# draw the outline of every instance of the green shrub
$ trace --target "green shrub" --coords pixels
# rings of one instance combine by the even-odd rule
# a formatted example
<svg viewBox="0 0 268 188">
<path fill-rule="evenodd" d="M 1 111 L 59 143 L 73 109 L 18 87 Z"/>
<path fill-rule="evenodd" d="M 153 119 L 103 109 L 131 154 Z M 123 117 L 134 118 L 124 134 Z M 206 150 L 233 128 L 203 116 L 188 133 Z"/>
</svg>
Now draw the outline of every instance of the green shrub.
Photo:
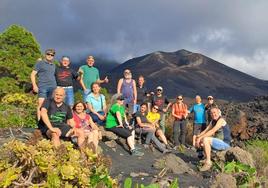
<svg viewBox="0 0 268 188">
<path fill-rule="evenodd" d="M 94 154 L 90 149 L 86 148 L 81 152 L 73 148 L 73 145 L 69 142 L 63 142 L 60 147 L 55 148 L 49 140 L 42 140 L 33 145 L 29 145 L 16 140 L 13 140 L 2 147 L 0 151 L 0 187 L 12 187 L 16 186 L 21 187 L 106 187 L 110 188 L 117 187 L 117 182 L 109 176 L 108 166 L 109 166 L 108 160 L 102 156 Z"/>
<path fill-rule="evenodd" d="M 264 170 L 268 165 L 268 141 L 262 140 L 258 140 L 252 140 L 247 142 L 246 144 L 246 148 L 252 155 L 255 162 L 257 171 L 259 175 L 263 175 L 264 174 Z"/>
</svg>

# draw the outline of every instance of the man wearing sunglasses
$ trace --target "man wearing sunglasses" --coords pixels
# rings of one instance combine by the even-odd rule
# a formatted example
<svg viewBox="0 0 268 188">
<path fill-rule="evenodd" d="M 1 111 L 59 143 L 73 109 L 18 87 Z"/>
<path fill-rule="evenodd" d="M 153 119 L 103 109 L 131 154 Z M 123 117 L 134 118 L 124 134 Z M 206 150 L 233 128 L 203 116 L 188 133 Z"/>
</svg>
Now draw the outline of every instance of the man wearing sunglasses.
<svg viewBox="0 0 268 188">
<path fill-rule="evenodd" d="M 160 127 L 164 134 L 165 134 L 165 126 L 166 112 L 167 112 L 169 108 L 172 104 L 167 97 L 163 95 L 163 88 L 160 86 L 159 86 L 155 89 L 157 90 L 156 94 L 152 97 L 152 105 L 155 106 L 155 105 L 159 107 L 159 112 L 161 116 L 160 121 Z"/>
<path fill-rule="evenodd" d="M 40 120 L 40 109 L 45 99 L 50 98 L 51 98 L 53 91 L 56 87 L 55 69 L 55 65 L 53 61 L 55 54 L 55 50 L 53 49 L 47 49 L 45 52 L 44 60 L 38 61 L 35 65 L 33 70 L 31 73 L 31 80 L 34 93 L 38 93 L 38 100 L 37 115 L 37 119 Z M 38 86 L 36 80 L 36 79 L 36 75 L 38 78 Z"/>
</svg>

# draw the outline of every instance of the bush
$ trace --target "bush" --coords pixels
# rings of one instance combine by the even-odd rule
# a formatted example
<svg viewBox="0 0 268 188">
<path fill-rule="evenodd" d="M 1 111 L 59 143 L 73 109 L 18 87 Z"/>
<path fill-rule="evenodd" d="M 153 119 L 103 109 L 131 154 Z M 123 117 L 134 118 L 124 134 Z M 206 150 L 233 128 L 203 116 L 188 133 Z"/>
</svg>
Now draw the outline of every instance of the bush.
<svg viewBox="0 0 268 188">
<path fill-rule="evenodd" d="M 29 145 L 16 140 L 13 140 L 2 147 L 0 151 L 0 187 L 12 187 L 16 186 L 21 187 L 93 187 L 117 187 L 117 182 L 109 176 L 108 172 L 109 160 L 99 155 L 94 154 L 90 149 L 86 148 L 81 152 L 73 148 L 73 145 L 69 142 L 63 142 L 60 147 L 55 148 L 49 140 L 42 140 L 33 145 Z"/>
<path fill-rule="evenodd" d="M 36 108 L 28 108 L 16 107 L 15 105 L 11 105 L 3 104 L 4 105 L 0 105 L 0 128 L 11 127 L 24 127 L 35 128 L 37 123 L 36 122 Z"/>
<path fill-rule="evenodd" d="M 0 107 L 0 126 L 1 128 L 6 127 L 32 127 L 32 128 L 36 127 L 36 100 L 34 96 L 28 94 L 20 93 L 17 93 L 13 94 L 8 94 L 4 96 L 1 101 L 3 103 Z"/>
<path fill-rule="evenodd" d="M 262 140 L 251 140 L 246 143 L 246 148 L 252 155 L 255 162 L 257 171 L 259 175 L 263 175 L 264 173 L 265 167 L 267 167 L 268 165 L 268 141 Z"/>
</svg>

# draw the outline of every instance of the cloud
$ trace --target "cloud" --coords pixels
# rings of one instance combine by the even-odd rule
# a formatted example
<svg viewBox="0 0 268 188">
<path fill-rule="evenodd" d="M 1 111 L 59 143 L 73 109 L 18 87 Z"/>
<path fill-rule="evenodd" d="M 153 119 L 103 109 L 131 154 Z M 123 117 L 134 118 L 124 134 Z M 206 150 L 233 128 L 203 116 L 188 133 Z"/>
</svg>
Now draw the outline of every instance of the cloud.
<svg viewBox="0 0 268 188">
<path fill-rule="evenodd" d="M 10 24 L 20 24 L 24 26 L 34 34 L 40 43 L 43 50 L 50 47 L 56 48 L 58 56 L 66 54 L 71 56 L 72 59 L 80 59 L 88 54 L 99 55 L 122 62 L 126 61 L 130 58 L 139 56 L 156 51 L 175 51 L 183 48 L 188 50 L 206 54 L 212 57 L 220 51 L 225 53 L 215 57 L 229 62 L 221 62 L 233 66 L 234 68 L 235 62 L 230 60 L 231 57 L 237 57 L 236 61 L 242 57 L 252 68 L 247 70 L 237 66 L 239 69 L 251 74 L 255 70 L 254 76 L 263 78 L 259 65 L 256 64 L 255 57 L 262 49 L 266 49 L 268 45 L 268 23 L 266 7 L 268 7 L 268 1 L 246 1 L 242 0 L 234 1 L 229 0 L 223 1 L 206 0 L 202 1 L 190 0 L 171 0 L 167 1 L 159 0 L 148 0 L 144 1 L 140 0 L 133 1 L 117 0 L 110 1 L 102 0 L 68 0 L 62 1 L 48 0 L 44 1 L 28 0 L 1 0 L 0 5 L 0 32 Z M 267 66 L 267 59 L 263 59 L 263 66 Z"/>
<path fill-rule="evenodd" d="M 255 51 L 253 56 L 252 57 L 248 57 L 238 56 L 234 54 L 227 54 L 224 52 L 216 52 L 212 55 L 214 59 L 227 65 L 233 68 L 249 74 L 264 80 L 268 80 L 268 74 L 267 76 L 268 68 L 268 63 L 267 65 L 268 59 L 268 49 L 259 49 Z"/>
</svg>

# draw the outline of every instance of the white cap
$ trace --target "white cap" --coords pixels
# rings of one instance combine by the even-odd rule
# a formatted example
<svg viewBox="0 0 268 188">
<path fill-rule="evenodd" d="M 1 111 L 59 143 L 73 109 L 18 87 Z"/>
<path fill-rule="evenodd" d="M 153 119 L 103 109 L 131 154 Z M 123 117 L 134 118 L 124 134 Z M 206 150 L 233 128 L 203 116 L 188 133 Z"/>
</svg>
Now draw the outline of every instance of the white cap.
<svg viewBox="0 0 268 188">
<path fill-rule="evenodd" d="M 164 89 L 160 86 L 159 86 L 155 89 L 160 90 L 164 91 L 162 90 Z"/>
</svg>

